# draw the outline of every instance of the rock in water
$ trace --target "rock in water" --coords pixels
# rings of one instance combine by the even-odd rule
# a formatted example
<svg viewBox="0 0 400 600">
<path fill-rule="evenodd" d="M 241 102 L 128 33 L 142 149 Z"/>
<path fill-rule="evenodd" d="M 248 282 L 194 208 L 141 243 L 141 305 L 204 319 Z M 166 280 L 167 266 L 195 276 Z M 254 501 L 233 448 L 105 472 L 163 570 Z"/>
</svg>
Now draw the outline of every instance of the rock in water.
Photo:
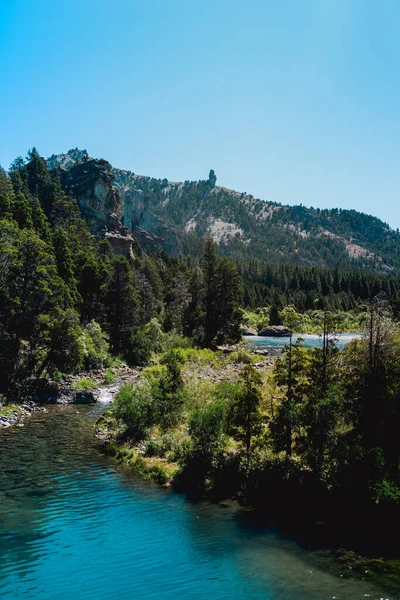
<svg viewBox="0 0 400 600">
<path fill-rule="evenodd" d="M 258 334 L 259 336 L 270 337 L 289 337 L 291 334 L 291 330 L 287 327 L 279 325 L 275 326 L 269 326 L 262 329 Z"/>
<path fill-rule="evenodd" d="M 241 329 L 242 335 L 247 336 L 257 336 L 258 334 L 257 330 L 253 328 L 246 326 L 242 326 Z"/>
</svg>

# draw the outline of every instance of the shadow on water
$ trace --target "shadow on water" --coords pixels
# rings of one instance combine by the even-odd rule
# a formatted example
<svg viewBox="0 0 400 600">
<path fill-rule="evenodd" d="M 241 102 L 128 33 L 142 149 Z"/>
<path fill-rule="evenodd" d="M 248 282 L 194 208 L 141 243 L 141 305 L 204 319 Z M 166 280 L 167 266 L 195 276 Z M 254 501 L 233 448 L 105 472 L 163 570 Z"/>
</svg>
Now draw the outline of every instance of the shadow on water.
<svg viewBox="0 0 400 600">
<path fill-rule="evenodd" d="M 84 600 L 112 598 L 116 600 L 173 598 L 198 599 L 267 599 L 304 600 L 375 598 L 388 598 L 369 581 L 339 578 L 326 564 L 321 570 L 314 556 L 292 537 L 280 533 L 276 525 L 260 520 L 256 515 L 231 504 L 215 505 L 205 502 L 193 503 L 184 496 L 138 480 L 110 462 L 100 454 L 93 435 L 95 418 L 104 409 L 100 406 L 82 407 L 50 407 L 47 415 L 34 414 L 23 429 L 8 430 L 0 434 L 0 596 L 6 598 L 33 598 L 43 600 L 78 598 Z"/>
</svg>

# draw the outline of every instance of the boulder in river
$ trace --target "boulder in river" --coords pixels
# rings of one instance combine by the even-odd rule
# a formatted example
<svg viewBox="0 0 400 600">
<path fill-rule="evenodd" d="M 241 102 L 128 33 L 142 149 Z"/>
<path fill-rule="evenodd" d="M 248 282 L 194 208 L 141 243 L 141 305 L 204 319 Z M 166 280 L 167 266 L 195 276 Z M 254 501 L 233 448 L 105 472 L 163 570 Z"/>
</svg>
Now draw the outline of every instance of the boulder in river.
<svg viewBox="0 0 400 600">
<path fill-rule="evenodd" d="M 252 352 L 250 353 L 262 356 L 267 356 L 269 355 L 269 351 L 266 349 L 254 349 L 250 351 Z"/>
<path fill-rule="evenodd" d="M 242 335 L 247 336 L 257 336 L 258 334 L 257 330 L 253 328 L 244 325 L 241 327 L 241 331 Z"/>
<path fill-rule="evenodd" d="M 92 391 L 77 391 L 75 397 L 74 403 L 77 404 L 88 404 L 95 403 L 96 399 Z"/>
<path fill-rule="evenodd" d="M 91 391 L 80 391 L 68 389 L 63 389 L 58 391 L 55 395 L 48 398 L 47 401 L 49 403 L 62 404 L 88 404 L 95 403 L 96 399 L 94 393 Z"/>
<path fill-rule="evenodd" d="M 258 334 L 259 336 L 270 337 L 289 337 L 291 334 L 291 330 L 287 327 L 281 325 L 277 325 L 275 326 L 269 326 L 262 329 Z"/>
</svg>

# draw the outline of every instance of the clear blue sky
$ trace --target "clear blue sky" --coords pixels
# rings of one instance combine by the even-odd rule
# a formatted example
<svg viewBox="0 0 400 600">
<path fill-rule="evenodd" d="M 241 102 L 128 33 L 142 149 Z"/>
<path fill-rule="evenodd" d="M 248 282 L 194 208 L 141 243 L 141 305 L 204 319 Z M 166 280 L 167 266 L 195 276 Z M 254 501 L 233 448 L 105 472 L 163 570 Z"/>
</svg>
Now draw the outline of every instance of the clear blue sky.
<svg viewBox="0 0 400 600">
<path fill-rule="evenodd" d="M 309 206 L 355 208 L 378 216 L 394 227 L 400 227 L 400 0 L 113 0 L 0 0 L 0 162 L 4 167 L 35 144 L 42 156 L 62 152 L 74 147 L 86 148 L 91 156 L 108 158 L 113 165 L 143 174 L 177 180 L 206 178 L 211 167 L 217 172 L 218 183 L 268 200 Z"/>
</svg>

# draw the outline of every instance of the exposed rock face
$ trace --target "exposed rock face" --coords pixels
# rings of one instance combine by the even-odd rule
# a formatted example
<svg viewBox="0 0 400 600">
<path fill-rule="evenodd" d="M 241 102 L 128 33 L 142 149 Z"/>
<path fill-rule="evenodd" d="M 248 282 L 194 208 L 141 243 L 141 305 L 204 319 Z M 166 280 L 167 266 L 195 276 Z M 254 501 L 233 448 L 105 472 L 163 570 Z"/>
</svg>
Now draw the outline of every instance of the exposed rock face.
<svg viewBox="0 0 400 600">
<path fill-rule="evenodd" d="M 288 328 L 284 326 L 279 325 L 277 326 L 269 326 L 262 329 L 258 334 L 259 336 L 278 337 L 289 337 L 291 334 L 291 330 Z"/>
<path fill-rule="evenodd" d="M 139 189 L 135 190 L 121 186 L 119 188 L 121 199 L 121 218 L 123 225 L 130 229 L 138 240 L 142 246 L 166 250 L 170 254 L 179 254 L 182 250 L 182 246 L 181 241 L 174 229 L 163 220 L 149 211 L 144 192 Z"/>
<path fill-rule="evenodd" d="M 110 171 L 110 164 L 103 160 L 90 160 L 85 163 L 79 164 L 74 166 L 68 170 L 62 171 L 61 183 L 66 192 L 76 197 L 83 216 L 87 223 L 91 232 L 95 235 L 103 235 L 105 231 L 111 231 L 118 227 L 118 214 L 120 203 L 120 199 L 116 190 L 113 186 L 113 178 Z"/>
<path fill-rule="evenodd" d="M 62 170 L 61 183 L 66 192 L 76 197 L 80 209 L 83 217 L 87 223 L 91 233 L 97 237 L 104 237 L 108 239 L 115 252 L 128 257 L 132 255 L 132 248 L 133 238 L 130 231 L 122 225 L 119 216 L 121 208 L 121 200 L 118 192 L 113 185 L 113 177 L 109 162 L 102 160 L 88 160 L 84 163 L 75 165 L 67 170 Z"/>
<path fill-rule="evenodd" d="M 108 239 L 116 253 L 124 255 L 128 257 L 133 255 L 132 246 L 135 237 L 144 247 L 160 249 L 164 249 L 171 254 L 179 254 L 182 250 L 182 245 L 180 239 L 174 229 L 163 220 L 150 212 L 146 203 L 144 192 L 139 189 L 131 189 L 120 184 L 114 185 L 115 173 L 124 173 L 118 170 L 112 170 L 111 166 L 106 160 L 89 158 L 82 151 L 76 150 L 64 155 L 52 156 L 48 161 L 50 168 L 61 167 L 61 183 L 65 191 L 76 198 L 83 217 L 87 223 L 91 233 L 97 237 L 104 237 Z M 74 160 L 83 161 L 76 165 Z"/>
<path fill-rule="evenodd" d="M 247 336 L 257 336 L 258 334 L 257 330 L 253 328 L 246 326 L 242 326 L 241 329 L 242 335 Z"/>
<path fill-rule="evenodd" d="M 149 211 L 144 211 L 139 222 L 139 227 L 159 238 L 159 247 L 164 249 L 167 253 L 176 255 L 182 253 L 182 244 L 180 239 L 172 227 L 160 218 L 156 216 Z"/>
</svg>

